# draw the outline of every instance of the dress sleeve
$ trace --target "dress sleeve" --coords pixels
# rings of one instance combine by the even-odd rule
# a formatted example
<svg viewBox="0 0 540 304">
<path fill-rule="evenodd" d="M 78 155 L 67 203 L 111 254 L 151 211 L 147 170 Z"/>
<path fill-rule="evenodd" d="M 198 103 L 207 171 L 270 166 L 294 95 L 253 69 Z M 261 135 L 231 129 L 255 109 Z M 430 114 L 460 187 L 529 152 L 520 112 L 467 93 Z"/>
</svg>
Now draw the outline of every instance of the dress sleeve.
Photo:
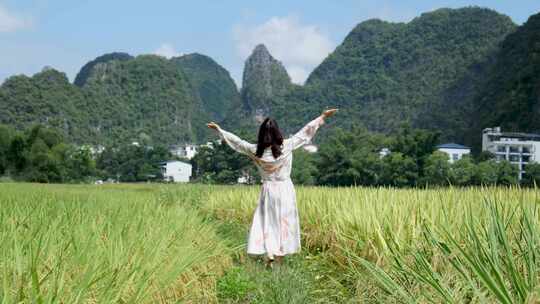
<svg viewBox="0 0 540 304">
<path fill-rule="evenodd" d="M 248 142 L 242 139 L 236 135 L 220 128 L 218 128 L 218 133 L 221 139 L 226 142 L 228 146 L 229 146 L 234 150 L 240 153 L 248 155 L 252 155 L 253 154 L 255 149 L 255 145 Z"/>
<path fill-rule="evenodd" d="M 290 138 L 292 146 L 292 150 L 296 149 L 310 142 L 314 136 L 319 127 L 325 123 L 323 114 L 306 124 L 300 131 L 299 131 Z"/>
</svg>

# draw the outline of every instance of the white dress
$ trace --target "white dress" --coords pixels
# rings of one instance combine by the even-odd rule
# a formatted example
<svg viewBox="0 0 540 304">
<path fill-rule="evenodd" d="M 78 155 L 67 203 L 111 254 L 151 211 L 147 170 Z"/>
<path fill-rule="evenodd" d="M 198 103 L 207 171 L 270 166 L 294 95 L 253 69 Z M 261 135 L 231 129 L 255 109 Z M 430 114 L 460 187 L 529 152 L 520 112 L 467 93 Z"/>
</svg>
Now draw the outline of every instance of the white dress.
<svg viewBox="0 0 540 304">
<path fill-rule="evenodd" d="M 266 148 L 260 160 L 255 155 L 257 145 L 243 140 L 234 134 L 219 128 L 219 136 L 234 150 L 250 157 L 254 162 L 260 173 L 262 181 L 262 187 L 259 197 L 258 205 L 254 213 L 248 239 L 247 253 L 256 255 L 265 254 L 270 258 L 300 252 L 300 229 L 298 213 L 296 203 L 296 193 L 290 177 L 292 162 L 292 151 L 310 142 L 320 126 L 324 124 L 324 116 L 321 115 L 310 122 L 290 138 L 283 140 L 282 153 L 276 160 L 272 155 L 271 148 Z"/>
</svg>

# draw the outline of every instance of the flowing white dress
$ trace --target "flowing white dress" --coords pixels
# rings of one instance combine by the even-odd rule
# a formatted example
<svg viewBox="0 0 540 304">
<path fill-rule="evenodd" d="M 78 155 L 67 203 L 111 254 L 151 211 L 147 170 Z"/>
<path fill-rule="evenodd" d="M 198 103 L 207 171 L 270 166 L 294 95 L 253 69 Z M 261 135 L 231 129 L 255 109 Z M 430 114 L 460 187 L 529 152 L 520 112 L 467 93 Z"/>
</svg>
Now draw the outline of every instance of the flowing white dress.
<svg viewBox="0 0 540 304">
<path fill-rule="evenodd" d="M 284 140 L 282 146 L 282 154 L 276 159 L 272 156 L 271 148 L 266 148 L 261 159 L 255 156 L 257 146 L 242 139 L 230 132 L 218 128 L 219 136 L 234 150 L 250 157 L 254 162 L 260 173 L 262 181 L 262 188 L 260 192 L 258 205 L 254 213 L 248 237 L 247 253 L 257 255 L 266 254 L 270 258 L 299 252 L 301 247 L 300 242 L 300 229 L 299 218 L 296 203 L 296 193 L 290 177 L 292 162 L 292 151 L 310 142 L 320 126 L 324 124 L 324 116 L 321 115 L 310 122 L 290 138 Z"/>
</svg>

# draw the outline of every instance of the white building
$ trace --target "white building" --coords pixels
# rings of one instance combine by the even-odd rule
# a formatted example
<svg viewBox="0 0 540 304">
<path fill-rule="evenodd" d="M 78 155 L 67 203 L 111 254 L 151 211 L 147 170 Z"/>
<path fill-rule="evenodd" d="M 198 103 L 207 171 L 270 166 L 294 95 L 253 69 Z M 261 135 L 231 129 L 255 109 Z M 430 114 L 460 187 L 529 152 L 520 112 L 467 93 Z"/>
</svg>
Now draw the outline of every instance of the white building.
<svg viewBox="0 0 540 304">
<path fill-rule="evenodd" d="M 465 155 L 469 155 L 471 151 L 471 149 L 470 148 L 459 144 L 453 143 L 447 143 L 436 146 L 437 150 L 446 153 L 449 157 L 449 162 L 452 163 L 460 159 Z"/>
<path fill-rule="evenodd" d="M 90 151 L 90 153 L 94 156 L 98 155 L 96 154 L 101 154 L 105 149 L 105 147 L 101 145 L 95 145 L 95 146 L 87 144 L 83 144 L 83 145 L 77 147 L 80 149 L 84 149 Z"/>
<path fill-rule="evenodd" d="M 169 147 L 169 151 L 172 155 L 180 157 L 184 157 L 185 153 L 185 150 L 183 146 L 178 145 L 174 145 Z"/>
<path fill-rule="evenodd" d="M 540 135 L 536 134 L 511 132 L 502 132 L 500 127 L 495 127 L 493 128 L 487 128 L 483 130 L 482 139 L 482 151 L 489 151 L 496 155 L 496 160 L 506 160 L 513 164 L 517 165 L 519 169 L 519 180 L 525 171 L 526 165 L 531 162 L 540 162 Z"/>
<path fill-rule="evenodd" d="M 191 159 L 196 155 L 198 146 L 192 144 L 189 144 L 185 145 L 180 145 L 170 146 L 169 151 L 172 155 L 184 158 Z"/>
<path fill-rule="evenodd" d="M 189 182 L 190 178 L 192 174 L 192 166 L 191 164 L 179 161 L 168 161 L 163 163 L 161 168 L 164 180 L 174 182 Z"/>
<path fill-rule="evenodd" d="M 303 147 L 304 150 L 310 153 L 316 153 L 318 150 L 318 146 L 315 145 L 310 143 L 311 144 L 305 144 Z"/>
<path fill-rule="evenodd" d="M 193 145 L 186 145 L 185 148 L 186 158 L 191 159 L 194 157 L 197 152 L 197 146 Z"/>
<path fill-rule="evenodd" d="M 379 158 L 383 158 L 391 153 L 392 152 L 388 149 L 390 148 L 382 148 L 379 152 Z"/>
<path fill-rule="evenodd" d="M 214 145 L 216 141 L 212 142 L 213 141 L 209 141 L 205 144 L 200 145 L 205 147 L 212 148 L 213 150 L 214 146 Z"/>
</svg>

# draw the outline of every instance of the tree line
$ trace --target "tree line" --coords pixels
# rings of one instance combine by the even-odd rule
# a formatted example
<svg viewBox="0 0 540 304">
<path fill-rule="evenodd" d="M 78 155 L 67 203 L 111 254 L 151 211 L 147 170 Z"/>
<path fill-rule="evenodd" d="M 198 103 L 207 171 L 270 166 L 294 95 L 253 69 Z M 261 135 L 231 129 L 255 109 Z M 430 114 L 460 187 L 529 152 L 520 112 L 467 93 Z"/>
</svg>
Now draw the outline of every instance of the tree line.
<svg viewBox="0 0 540 304">
<path fill-rule="evenodd" d="M 449 163 L 449 155 L 436 149 L 440 136 L 439 132 L 413 128 L 405 124 L 390 136 L 371 132 L 365 128 L 354 124 L 350 131 L 337 128 L 321 143 L 317 153 L 312 153 L 299 149 L 294 152 L 293 161 L 292 178 L 294 183 L 308 185 L 349 186 L 353 185 L 406 187 L 443 186 L 453 185 L 458 186 L 489 185 L 533 185 L 540 182 L 540 164 L 529 163 L 521 182 L 518 178 L 518 167 L 507 161 L 495 161 L 494 155 L 488 152 L 483 152 L 475 156 L 467 155 L 453 163 Z M 248 158 L 231 150 L 225 143 L 219 143 L 212 148 L 204 148 L 192 160 L 194 171 L 194 181 L 208 183 L 217 183 L 234 184 L 239 177 L 246 176 L 248 184 L 260 182 L 254 166 Z M 385 156 L 380 153 L 383 148 L 388 148 L 391 152 Z"/>
<path fill-rule="evenodd" d="M 518 181 L 518 168 L 507 161 L 496 161 L 491 153 L 483 152 L 474 156 L 466 156 L 450 164 L 447 154 L 436 150 L 440 135 L 438 132 L 412 128 L 408 125 L 402 125 L 395 133 L 388 135 L 371 132 L 360 126 L 354 124 L 350 130 L 336 128 L 321 142 L 317 153 L 310 153 L 300 148 L 294 152 L 292 178 L 296 184 L 310 185 L 349 186 L 353 185 L 402 187 L 496 185 L 534 185 L 540 182 L 540 164 L 534 163 L 528 164 L 522 180 Z M 58 130 L 40 125 L 36 125 L 23 131 L 17 131 L 8 126 L 0 125 L 0 175 L 13 180 L 48 183 L 77 183 L 92 182 L 98 179 L 124 182 L 163 181 L 162 167 L 163 161 L 175 159 L 164 146 L 153 146 L 143 141 L 137 146 L 129 143 L 110 145 L 97 152 L 88 146 L 80 146 L 67 142 Z M 211 146 L 201 146 L 198 152 L 190 162 L 193 166 L 192 182 L 220 184 L 236 184 L 241 176 L 249 184 L 260 183 L 258 171 L 249 158 L 233 151 L 223 142 L 217 141 Z M 253 138 L 246 132 L 238 132 L 239 136 L 255 142 Z M 385 147 L 391 152 L 385 156 L 379 152 Z"/>
<path fill-rule="evenodd" d="M 99 179 L 126 182 L 159 181 L 163 179 L 161 168 L 162 161 L 173 158 L 167 149 L 161 146 L 152 147 L 148 145 L 118 144 L 104 147 L 103 151 L 97 151 L 89 146 L 72 144 L 66 141 L 60 130 L 40 125 L 33 126 L 23 131 L 18 131 L 8 126 L 0 125 L 0 175 L 9 180 L 48 183 L 79 183 L 92 182 Z"/>
<path fill-rule="evenodd" d="M 46 183 L 83 182 L 97 175 L 97 170 L 90 149 L 73 145 L 65 142 L 60 132 L 54 129 L 38 125 L 33 126 L 22 132 L 16 131 L 8 126 L 0 125 L 0 175 L 9 177 L 15 180 Z"/>
</svg>

